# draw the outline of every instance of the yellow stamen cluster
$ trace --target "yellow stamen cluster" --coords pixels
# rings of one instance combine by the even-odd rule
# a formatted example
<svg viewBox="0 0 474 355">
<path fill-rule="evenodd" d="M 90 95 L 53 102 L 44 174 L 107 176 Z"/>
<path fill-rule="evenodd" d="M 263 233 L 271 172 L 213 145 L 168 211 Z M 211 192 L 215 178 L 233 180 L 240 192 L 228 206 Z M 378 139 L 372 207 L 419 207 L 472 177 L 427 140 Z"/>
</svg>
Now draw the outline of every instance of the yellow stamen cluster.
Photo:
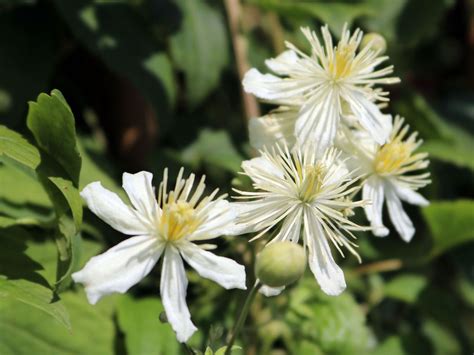
<svg viewBox="0 0 474 355">
<path fill-rule="evenodd" d="M 183 169 L 180 170 L 174 189 L 168 193 L 167 191 L 168 173 L 166 168 L 165 170 L 163 180 L 158 189 L 158 204 L 160 208 L 156 221 L 156 228 L 158 236 L 169 242 L 174 242 L 191 235 L 198 229 L 205 219 L 205 208 L 214 198 L 219 190 L 217 189 L 210 195 L 202 199 L 200 199 L 205 189 L 205 175 L 202 178 L 194 189 L 193 188 L 195 177 L 192 173 L 188 179 L 183 179 Z M 218 199 L 226 197 L 222 196 Z"/>
<path fill-rule="evenodd" d="M 172 241 L 176 241 L 187 235 L 189 235 L 196 230 L 200 223 L 197 217 L 194 209 L 188 202 L 178 201 L 163 206 L 161 215 L 159 222 L 158 229 L 161 235 L 166 237 L 167 240 Z"/>
<path fill-rule="evenodd" d="M 302 201 L 307 202 L 311 202 L 317 195 L 321 190 L 324 179 L 326 173 L 326 169 L 324 165 L 320 161 L 316 165 L 312 166 L 305 166 L 305 173 L 303 178 L 302 176 L 302 184 L 300 188 L 300 197 Z"/>
<path fill-rule="evenodd" d="M 341 79 L 346 77 L 350 74 L 352 66 L 353 61 L 357 47 L 354 43 L 348 43 L 350 44 L 339 45 L 335 51 L 334 56 L 329 63 L 329 70 L 335 80 Z"/>
<path fill-rule="evenodd" d="M 426 167 L 428 161 L 422 160 L 427 157 L 427 153 L 412 154 L 419 147 L 422 142 L 416 140 L 417 134 L 416 132 L 411 134 L 408 138 L 404 140 L 409 128 L 408 125 L 403 126 L 403 119 L 397 116 L 395 119 L 393 130 L 388 142 L 379 148 L 375 154 L 374 163 L 374 170 L 377 174 L 382 176 L 395 175 L 399 175 Z"/>
</svg>

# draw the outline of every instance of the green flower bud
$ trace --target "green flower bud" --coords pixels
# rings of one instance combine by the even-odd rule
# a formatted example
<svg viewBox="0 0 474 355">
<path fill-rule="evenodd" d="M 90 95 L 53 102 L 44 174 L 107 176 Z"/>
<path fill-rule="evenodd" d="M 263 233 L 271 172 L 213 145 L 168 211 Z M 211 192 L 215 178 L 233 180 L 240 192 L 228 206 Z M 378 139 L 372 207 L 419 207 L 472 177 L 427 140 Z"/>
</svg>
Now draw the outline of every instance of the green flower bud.
<svg viewBox="0 0 474 355">
<path fill-rule="evenodd" d="M 271 244 L 264 248 L 262 252 L 258 256 L 256 261 L 255 270 L 257 278 L 264 284 L 271 287 L 279 287 L 288 285 L 299 279 L 304 273 L 306 265 L 306 256 L 303 247 L 295 243 L 285 241 L 283 242 L 276 242 Z"/>
<path fill-rule="evenodd" d="M 387 47 L 386 42 L 383 36 L 377 33 L 368 33 L 363 36 L 360 47 L 362 48 L 366 47 L 369 43 L 371 43 L 371 47 L 375 50 L 379 50 L 381 54 L 385 52 Z"/>
</svg>

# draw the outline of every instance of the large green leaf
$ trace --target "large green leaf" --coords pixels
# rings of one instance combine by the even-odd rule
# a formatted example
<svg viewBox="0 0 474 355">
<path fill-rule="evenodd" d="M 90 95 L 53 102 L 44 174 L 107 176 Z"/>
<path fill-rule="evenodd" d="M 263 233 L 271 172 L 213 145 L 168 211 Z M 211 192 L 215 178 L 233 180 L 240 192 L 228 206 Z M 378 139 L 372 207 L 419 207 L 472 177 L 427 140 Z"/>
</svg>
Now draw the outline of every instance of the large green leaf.
<svg viewBox="0 0 474 355">
<path fill-rule="evenodd" d="M 175 335 L 171 328 L 168 324 L 162 324 L 159 319 L 159 315 L 164 310 L 160 301 L 156 298 L 148 298 L 137 300 L 130 297 L 123 297 L 118 304 L 118 320 L 120 328 L 125 335 L 125 343 L 128 355 L 146 355 L 150 354 L 163 355 L 171 355 L 180 353 L 180 347 Z"/>
<path fill-rule="evenodd" d="M 43 94 L 39 95 L 37 102 L 30 102 L 30 108 L 27 119 L 27 124 L 38 144 L 42 158 L 41 164 L 37 169 L 39 177 L 53 204 L 57 216 L 58 226 L 55 233 L 60 259 L 57 278 L 56 290 L 63 290 L 69 283 L 74 264 L 77 259 L 75 255 L 78 249 L 75 244 L 79 238 L 80 227 L 82 222 L 82 201 L 79 194 L 78 189 L 81 166 L 81 157 L 77 147 L 74 117 L 70 108 L 61 93 L 57 90 L 53 90 L 51 95 Z M 70 211 L 74 220 L 74 225 L 69 224 L 68 211 Z"/>
<path fill-rule="evenodd" d="M 0 125 L 0 156 L 5 155 L 12 159 L 32 169 L 34 169 L 39 165 L 40 161 L 40 155 L 38 149 L 30 143 L 18 133 L 4 126 Z"/>
<path fill-rule="evenodd" d="M 430 255 L 435 256 L 439 255 L 450 249 L 472 240 L 474 240 L 474 200 L 458 200 L 454 201 L 432 201 L 430 205 L 422 210 L 423 215 L 431 231 L 434 244 Z"/>
<path fill-rule="evenodd" d="M 2 244 L 0 251 L 0 304 L 16 302 L 27 304 L 44 312 L 51 316 L 64 326 L 70 327 L 67 311 L 52 290 L 46 279 L 37 272 L 43 267 L 34 260 L 25 254 L 26 245 L 21 230 L 17 229 L 9 229 L 3 231 L 0 237 Z M 16 309 L 17 306 L 11 308 Z"/>
<path fill-rule="evenodd" d="M 93 354 L 102 355 L 115 354 L 114 345 L 115 328 L 112 318 L 113 304 L 113 299 L 109 298 L 96 306 L 89 305 L 84 294 L 77 294 L 71 292 L 63 294 L 63 301 L 69 312 L 71 320 L 72 331 L 68 331 L 56 323 L 51 321 L 44 313 L 40 312 L 29 306 L 14 304 L 10 302 L 0 302 L 0 354 L 5 355 L 55 354 L 68 355 L 89 355 Z"/>
<path fill-rule="evenodd" d="M 76 143 L 75 122 L 73 114 L 61 93 L 57 90 L 53 90 L 50 95 L 43 93 L 39 95 L 36 102 L 30 102 L 27 120 L 28 127 L 34 136 L 39 147 L 47 153 L 64 169 L 75 186 L 78 186 L 79 177 L 81 166 L 81 158 Z"/>
<path fill-rule="evenodd" d="M 185 73 L 187 94 L 188 101 L 191 106 L 196 106 L 218 85 L 221 73 L 224 68 L 228 63 L 229 59 L 228 49 L 229 45 L 227 41 L 226 27 L 220 14 L 203 1 L 185 0 L 175 0 L 182 12 L 183 18 L 180 31 L 171 38 L 171 52 L 175 65 Z"/>
</svg>

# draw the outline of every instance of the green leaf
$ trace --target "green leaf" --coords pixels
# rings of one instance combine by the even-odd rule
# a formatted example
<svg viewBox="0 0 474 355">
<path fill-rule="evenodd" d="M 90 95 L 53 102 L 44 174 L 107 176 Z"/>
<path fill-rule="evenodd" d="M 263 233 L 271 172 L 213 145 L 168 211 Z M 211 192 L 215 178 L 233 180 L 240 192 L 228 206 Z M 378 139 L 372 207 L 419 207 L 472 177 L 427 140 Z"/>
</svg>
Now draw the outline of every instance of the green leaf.
<svg viewBox="0 0 474 355">
<path fill-rule="evenodd" d="M 428 281 L 424 276 L 413 274 L 406 274 L 395 277 L 387 283 L 384 288 L 385 296 L 397 299 L 412 304 L 417 301 L 418 297 L 426 286 Z"/>
<path fill-rule="evenodd" d="M 81 166 L 81 158 L 76 143 L 75 121 L 71 110 L 58 90 L 53 90 L 50 95 L 43 93 L 38 96 L 37 102 L 30 102 L 27 120 L 27 125 L 34 136 L 38 146 L 47 153 L 64 169 L 75 186 L 78 186 L 79 177 Z"/>
<path fill-rule="evenodd" d="M 194 168 L 198 167 L 202 164 L 206 164 L 220 168 L 234 173 L 240 170 L 240 166 L 243 159 L 242 157 L 234 147 L 226 131 L 214 131 L 207 129 L 203 129 L 200 133 L 196 141 L 182 151 L 181 156 L 182 161 Z"/>
<path fill-rule="evenodd" d="M 68 331 L 58 324 L 52 321 L 44 314 L 27 305 L 18 305 L 11 302 L 0 302 L 0 351 L 4 355 L 55 354 L 67 355 L 90 354 L 111 355 L 116 353 L 114 349 L 114 339 L 115 331 L 111 311 L 113 311 L 113 298 L 110 297 L 94 307 L 88 304 L 85 295 L 69 292 L 62 295 L 63 301 L 70 315 L 72 331 Z"/>
<path fill-rule="evenodd" d="M 30 168 L 34 170 L 39 165 L 40 161 L 40 155 L 38 149 L 30 143 L 18 133 L 4 126 L 0 125 L 0 156 L 5 155 Z"/>
<path fill-rule="evenodd" d="M 180 347 L 175 335 L 169 324 L 162 324 L 159 319 L 159 315 L 164 310 L 160 301 L 156 298 L 133 299 L 132 297 L 126 296 L 121 299 L 118 305 L 118 321 L 120 328 L 125 335 L 125 343 L 128 355 L 146 355 L 150 354 L 171 355 L 180 353 Z"/>
<path fill-rule="evenodd" d="M 185 0 L 175 0 L 183 14 L 183 18 L 180 31 L 170 39 L 171 51 L 173 60 L 177 67 L 185 73 L 186 81 L 186 88 L 189 104 L 194 107 L 198 105 L 219 83 L 220 77 L 222 71 L 228 63 L 229 59 L 227 36 L 227 30 L 221 15 L 203 1 Z"/>
<path fill-rule="evenodd" d="M 358 3 L 330 2 L 302 1 L 280 0 L 251 0 L 250 2 L 265 9 L 271 10 L 275 11 L 283 16 L 294 16 L 302 18 L 317 18 L 322 22 L 328 24 L 330 28 L 335 34 L 339 35 L 345 23 L 350 26 L 354 20 L 362 16 L 372 15 L 375 13 L 372 7 L 362 2 Z"/>
<path fill-rule="evenodd" d="M 71 210 L 73 218 L 75 223 L 76 231 L 79 230 L 82 223 L 82 217 L 83 213 L 82 204 L 82 200 L 78 190 L 73 184 L 72 181 L 66 180 L 60 177 L 49 177 L 49 179 L 58 189 L 62 193 L 68 204 Z"/>
<path fill-rule="evenodd" d="M 70 328 L 69 318 L 66 310 L 53 291 L 45 278 L 37 272 L 42 266 L 25 254 L 26 247 L 24 237 L 19 229 L 10 229 L 8 230 L 3 230 L 1 238 L 2 244 L 0 251 L 0 304 L 11 302 L 18 302 L 27 304 L 40 310 L 51 316 L 64 326 Z"/>
<path fill-rule="evenodd" d="M 460 199 L 455 201 L 433 201 L 426 208 L 422 209 L 423 215 L 431 231 L 434 245 L 430 255 L 432 257 L 438 256 L 450 249 L 472 240 L 474 240 L 474 200 L 464 200 Z"/>
<path fill-rule="evenodd" d="M 0 298 L 2 302 L 14 301 L 18 301 L 36 308 L 48 314 L 54 318 L 64 326 L 70 329 L 71 327 L 67 311 L 63 304 L 58 300 L 51 289 L 36 283 L 25 280 L 9 280 L 4 278 L 0 274 Z"/>
<path fill-rule="evenodd" d="M 302 339 L 310 340 L 319 347 L 322 353 L 327 354 L 362 354 L 367 353 L 369 342 L 369 332 L 365 322 L 365 315 L 350 293 L 346 291 L 337 297 L 325 295 L 319 288 L 312 275 L 299 282 L 298 287 L 294 288 L 289 296 L 290 308 L 286 319 L 289 327 L 298 330 L 299 336 L 293 340 L 296 347 Z"/>
<path fill-rule="evenodd" d="M 0 186 L 3 186 L 0 190 L 0 198 L 18 205 L 29 204 L 50 208 L 52 207 L 52 205 L 40 182 L 25 172 L 10 165 L 4 165 L 0 164 Z"/>
</svg>

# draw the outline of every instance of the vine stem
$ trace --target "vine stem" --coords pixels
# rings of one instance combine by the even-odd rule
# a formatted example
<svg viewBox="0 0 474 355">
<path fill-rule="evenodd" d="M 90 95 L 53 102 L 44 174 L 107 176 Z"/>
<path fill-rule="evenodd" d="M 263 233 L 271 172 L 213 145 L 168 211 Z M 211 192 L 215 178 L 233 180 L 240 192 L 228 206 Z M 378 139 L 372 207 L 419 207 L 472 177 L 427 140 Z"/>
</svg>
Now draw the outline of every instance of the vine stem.
<svg viewBox="0 0 474 355">
<path fill-rule="evenodd" d="M 235 341 L 237 336 L 240 332 L 243 325 L 247 317 L 252 303 L 255 296 L 262 285 L 258 280 L 257 280 L 247 295 L 246 299 L 241 312 L 235 324 L 226 347 L 225 355 L 230 355 L 232 347 Z"/>
</svg>

